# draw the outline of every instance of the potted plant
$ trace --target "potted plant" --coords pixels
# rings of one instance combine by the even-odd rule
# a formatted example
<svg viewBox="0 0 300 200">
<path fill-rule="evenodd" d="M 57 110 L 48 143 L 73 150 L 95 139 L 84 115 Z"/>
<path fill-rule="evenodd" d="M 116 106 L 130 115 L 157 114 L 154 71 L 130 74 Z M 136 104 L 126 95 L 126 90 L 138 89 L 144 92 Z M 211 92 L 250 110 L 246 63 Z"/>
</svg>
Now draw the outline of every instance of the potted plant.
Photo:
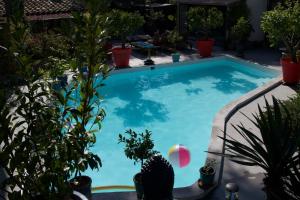
<svg viewBox="0 0 300 200">
<path fill-rule="evenodd" d="M 91 149 L 96 142 L 96 134 L 101 128 L 101 123 L 105 116 L 105 112 L 101 105 L 101 96 L 98 89 L 103 85 L 103 80 L 108 76 L 108 66 L 103 63 L 103 47 L 102 43 L 106 37 L 107 26 L 108 20 L 98 13 L 105 12 L 102 1 L 84 1 L 86 8 L 84 12 L 77 12 L 73 14 L 74 24 L 74 34 L 72 38 L 74 46 L 74 57 L 72 63 L 77 69 L 74 73 L 71 85 L 66 88 L 64 93 L 57 93 L 58 99 L 58 105 L 61 111 L 60 121 L 64 128 L 62 130 L 66 139 L 64 148 L 67 152 L 65 159 L 67 160 L 65 167 L 70 185 L 72 189 L 81 193 L 91 200 L 91 187 L 92 179 L 83 174 L 88 168 L 93 169 L 99 169 L 102 165 L 100 157 L 97 154 L 93 153 Z M 99 81 L 95 82 L 96 74 Z M 73 95 L 77 95 L 75 99 Z"/>
<path fill-rule="evenodd" d="M 215 168 L 216 160 L 214 159 L 207 159 L 207 160 L 204 166 L 200 168 L 199 173 L 200 171 L 200 176 L 201 186 L 204 187 L 208 187 L 212 185 L 213 185 L 215 173 Z"/>
<path fill-rule="evenodd" d="M 181 42 L 182 42 L 183 38 L 175 29 L 171 31 L 170 31 L 167 36 L 168 40 L 168 41 L 173 47 L 172 52 L 173 50 L 172 57 L 173 62 L 179 62 L 180 58 L 180 54 L 177 50 L 177 44 Z"/>
<path fill-rule="evenodd" d="M 131 47 L 126 47 L 126 37 L 130 35 L 131 35 L 144 24 L 144 19 L 138 12 L 132 13 L 127 12 L 118 10 L 113 10 L 110 15 L 111 23 L 110 28 L 111 26 L 111 31 L 112 35 L 121 40 L 122 45 L 120 46 L 122 47 L 116 47 L 112 49 L 112 55 L 116 66 L 119 67 L 128 67 L 129 65 L 129 59 L 131 55 L 131 51 L 132 51 Z"/>
<path fill-rule="evenodd" d="M 240 17 L 235 25 L 231 28 L 230 33 L 233 41 L 235 41 L 236 50 L 238 54 L 239 57 L 244 57 L 244 54 L 245 44 L 247 41 L 248 37 L 249 37 L 252 30 L 253 30 L 249 20 L 244 17 Z"/>
<path fill-rule="evenodd" d="M 261 25 L 262 30 L 266 33 L 272 47 L 276 46 L 282 42 L 285 46 L 286 49 L 285 56 L 281 58 L 281 62 L 283 74 L 283 81 L 287 84 L 297 84 L 300 79 L 300 63 L 299 56 L 297 59 L 297 52 L 300 47 L 300 5 L 298 1 L 294 1 L 296 2 L 291 2 L 284 6 L 280 4 L 272 10 L 264 13 L 262 18 Z"/>
<path fill-rule="evenodd" d="M 151 138 L 151 132 L 145 129 L 145 133 L 137 133 L 131 129 L 124 132 L 129 136 L 127 137 L 120 134 L 119 135 L 119 143 L 123 143 L 125 144 L 125 148 L 124 150 L 126 157 L 134 161 L 134 164 L 140 163 L 142 168 L 144 161 L 159 152 L 153 150 L 154 144 L 152 139 Z M 133 179 L 136 189 L 138 199 L 141 199 L 143 196 L 143 189 L 141 179 L 141 174 L 140 172 L 135 175 Z"/>
<path fill-rule="evenodd" d="M 214 7 L 208 9 L 203 7 L 191 7 L 187 13 L 189 29 L 190 31 L 194 31 L 200 36 L 201 34 L 202 38 L 198 40 L 197 41 L 196 46 L 197 46 L 199 53 L 202 57 L 210 57 L 211 55 L 212 49 L 214 42 L 215 41 L 211 38 L 211 34 L 212 30 L 216 29 L 222 26 L 223 24 L 223 14 L 221 11 Z"/>
</svg>

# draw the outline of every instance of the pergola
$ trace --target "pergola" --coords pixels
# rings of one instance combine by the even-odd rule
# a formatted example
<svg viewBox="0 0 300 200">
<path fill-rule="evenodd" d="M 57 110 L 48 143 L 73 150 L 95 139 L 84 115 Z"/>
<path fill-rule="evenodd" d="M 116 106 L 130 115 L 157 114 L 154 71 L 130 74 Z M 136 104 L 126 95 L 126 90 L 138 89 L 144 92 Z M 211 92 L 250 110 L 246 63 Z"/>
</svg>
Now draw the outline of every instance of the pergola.
<svg viewBox="0 0 300 200">
<path fill-rule="evenodd" d="M 193 6 L 214 6 L 222 8 L 224 12 L 224 17 L 225 37 L 225 41 L 227 41 L 228 37 L 228 27 L 227 20 L 229 16 L 228 15 L 228 10 L 230 7 L 235 5 L 241 1 L 239 0 L 177 0 L 177 6 L 178 12 L 177 20 L 179 31 L 180 32 L 186 32 L 187 28 L 187 17 L 186 15 L 188 7 Z"/>
</svg>

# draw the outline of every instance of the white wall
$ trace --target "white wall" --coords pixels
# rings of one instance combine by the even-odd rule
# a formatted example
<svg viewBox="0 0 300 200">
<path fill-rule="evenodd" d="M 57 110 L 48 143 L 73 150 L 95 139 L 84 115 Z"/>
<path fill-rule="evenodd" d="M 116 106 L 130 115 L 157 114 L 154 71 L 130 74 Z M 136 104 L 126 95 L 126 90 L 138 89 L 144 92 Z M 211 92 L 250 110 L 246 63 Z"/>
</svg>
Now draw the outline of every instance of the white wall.
<svg viewBox="0 0 300 200">
<path fill-rule="evenodd" d="M 267 7 L 267 0 L 247 0 L 247 4 L 250 10 L 250 20 L 252 25 L 255 32 L 252 32 L 249 39 L 251 41 L 262 41 L 264 38 L 264 34 L 261 29 L 260 26 L 261 17 L 263 12 L 266 11 Z"/>
</svg>

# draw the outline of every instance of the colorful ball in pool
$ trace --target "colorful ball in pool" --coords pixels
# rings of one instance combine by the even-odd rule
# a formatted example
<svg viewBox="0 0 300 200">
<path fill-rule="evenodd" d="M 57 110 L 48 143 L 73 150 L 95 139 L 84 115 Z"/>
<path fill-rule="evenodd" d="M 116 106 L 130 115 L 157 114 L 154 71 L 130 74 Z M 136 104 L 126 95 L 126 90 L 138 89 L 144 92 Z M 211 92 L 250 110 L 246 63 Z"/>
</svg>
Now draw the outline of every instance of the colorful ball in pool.
<svg viewBox="0 0 300 200">
<path fill-rule="evenodd" d="M 177 166 L 181 168 L 186 167 L 190 162 L 190 152 L 187 147 L 184 146 L 180 144 L 177 144 L 173 146 L 169 149 L 168 156 L 169 156 L 169 160 L 172 164 Z"/>
</svg>

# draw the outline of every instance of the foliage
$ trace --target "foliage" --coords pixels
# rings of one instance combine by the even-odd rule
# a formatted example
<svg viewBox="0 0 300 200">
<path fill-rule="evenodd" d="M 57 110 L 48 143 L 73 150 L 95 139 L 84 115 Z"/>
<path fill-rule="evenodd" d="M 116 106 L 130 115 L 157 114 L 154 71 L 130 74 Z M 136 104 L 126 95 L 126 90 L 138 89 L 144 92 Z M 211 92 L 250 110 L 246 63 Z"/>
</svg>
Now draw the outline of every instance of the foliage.
<svg viewBox="0 0 300 200">
<path fill-rule="evenodd" d="M 138 12 L 132 13 L 127 12 L 119 10 L 112 10 L 110 15 L 111 25 L 110 27 L 112 35 L 122 40 L 122 48 L 125 48 L 126 38 L 126 37 L 131 35 L 142 26 L 145 22 L 143 16 L 141 16 Z"/>
<path fill-rule="evenodd" d="M 95 144 L 96 140 L 95 133 L 101 129 L 101 123 L 105 116 L 105 112 L 101 106 L 101 102 L 102 98 L 98 90 L 103 84 L 104 79 L 108 76 L 109 66 L 102 64 L 104 60 L 102 45 L 106 38 L 107 18 L 100 14 L 104 8 L 98 0 L 85 0 L 85 12 L 74 13 L 74 25 L 75 31 L 72 42 L 74 46 L 75 56 L 75 63 L 80 73 L 73 76 L 73 84 L 66 89 L 65 93 L 57 93 L 61 109 L 63 114 L 60 119 L 62 124 L 68 122 L 68 126 L 63 131 L 67 138 L 67 147 L 68 156 L 67 158 L 68 178 L 74 174 L 75 178 L 83 172 L 89 167 L 92 169 L 98 169 L 101 165 L 101 161 L 99 156 L 91 152 L 90 148 Z M 82 69 L 86 67 L 87 69 L 85 74 Z M 76 98 L 71 98 L 74 94 Z"/>
<path fill-rule="evenodd" d="M 164 15 L 162 11 L 154 11 L 154 9 L 151 9 L 148 15 L 146 15 L 146 17 L 154 21 L 151 22 L 154 22 L 163 18 L 164 18 Z"/>
<path fill-rule="evenodd" d="M 297 122 L 299 122 L 300 120 L 300 95 L 298 92 L 297 95 L 283 102 L 284 106 L 289 110 L 289 114 L 291 115 L 292 124 L 297 128 Z M 284 112 L 283 114 L 285 114 Z"/>
<path fill-rule="evenodd" d="M 228 24 L 228 27 L 230 27 L 234 26 L 241 17 L 244 17 L 245 19 L 249 19 L 250 15 L 251 15 L 250 10 L 247 5 L 247 0 L 240 0 L 240 1 L 233 5 L 228 8 L 228 13 L 227 13 L 229 17 L 226 19 Z"/>
<path fill-rule="evenodd" d="M 125 144 L 125 148 L 124 150 L 125 154 L 129 159 L 134 160 L 134 164 L 141 162 L 141 168 L 143 165 L 144 160 L 149 158 L 155 154 L 159 152 L 153 150 L 154 144 L 152 140 L 151 139 L 151 132 L 145 129 L 145 133 L 141 133 L 139 134 L 130 129 L 125 132 L 128 136 L 128 139 L 127 137 L 120 134 L 119 135 L 119 143 L 123 143 Z"/>
<path fill-rule="evenodd" d="M 173 31 L 169 31 L 167 37 L 168 42 L 172 44 L 174 47 L 174 51 L 176 51 L 177 44 L 178 44 L 183 41 L 183 38 L 177 30 L 171 30 Z"/>
<path fill-rule="evenodd" d="M 155 11 L 153 7 L 150 6 L 150 7 L 145 10 L 146 14 L 145 15 L 145 19 L 146 29 L 146 31 L 148 26 L 148 32 L 158 31 L 158 24 L 163 21 L 165 16 L 162 11 Z"/>
<path fill-rule="evenodd" d="M 265 113 L 258 105 L 259 114 L 253 115 L 254 120 L 249 119 L 261 133 L 258 137 L 256 133 L 249 130 L 242 125 L 233 126 L 237 132 L 244 140 L 240 141 L 228 136 L 230 138 L 219 137 L 226 141 L 225 146 L 228 153 L 225 156 L 229 157 L 231 161 L 248 166 L 257 166 L 262 168 L 265 172 L 265 176 L 264 180 L 265 190 L 268 199 L 294 199 L 286 192 L 284 183 L 288 180 L 290 172 L 290 166 L 295 162 L 295 153 L 298 147 L 296 142 L 299 137 L 299 125 L 292 124 L 291 116 L 286 107 L 273 97 L 273 108 L 266 100 L 266 109 Z"/>
<path fill-rule="evenodd" d="M 0 158 L 0 165 L 8 176 L 1 185 L 2 190 L 8 192 L 8 199 L 32 199 L 39 194 L 41 199 L 58 199 L 63 197 L 67 194 L 69 190 L 66 184 L 65 168 L 64 167 L 66 163 L 64 158 L 67 154 L 64 143 L 64 137 L 61 131 L 62 125 L 57 120 L 61 112 L 48 101 L 55 101 L 49 90 L 50 84 L 39 80 L 27 85 L 23 87 L 14 94 L 14 98 L 9 101 L 5 104 L 1 106 L 0 121 L 1 119 L 0 134 L 1 147 Z"/>
<path fill-rule="evenodd" d="M 207 159 L 206 163 L 205 164 L 202 168 L 202 172 L 206 174 L 211 174 L 214 170 L 216 164 L 216 160 L 214 159 Z"/>
<path fill-rule="evenodd" d="M 188 18 L 188 23 L 190 31 L 193 31 L 200 32 L 203 36 L 206 39 L 210 37 L 212 30 L 216 29 L 222 26 L 223 24 L 223 15 L 221 11 L 214 7 L 208 9 L 203 7 L 193 7 L 189 9 L 187 14 Z"/>
<path fill-rule="evenodd" d="M 296 53 L 298 49 L 299 51 L 300 45 L 300 3 L 296 0 L 293 4 L 290 0 L 285 6 L 281 5 L 276 6 L 273 10 L 265 12 L 263 15 L 261 23 L 261 27 L 264 32 L 267 33 L 267 36 L 270 41 L 272 47 L 276 46 L 282 41 L 286 47 L 287 52 L 295 64 L 297 61 Z"/>
<path fill-rule="evenodd" d="M 99 15 L 103 8 L 99 0 L 85 0 L 86 8 L 85 13 L 74 13 L 74 30 L 69 31 L 74 33 L 70 41 L 74 47 L 74 59 L 62 62 L 56 56 L 54 50 L 49 53 L 55 57 L 49 56 L 53 63 L 60 67 L 65 64 L 76 66 L 76 71 L 71 85 L 66 88 L 64 93 L 55 92 L 51 90 L 52 86 L 41 78 L 36 76 L 35 66 L 41 66 L 41 60 L 37 60 L 38 55 L 28 55 L 27 40 L 31 34 L 21 15 L 16 12 L 10 18 L 9 36 L 7 40 L 7 47 L 4 52 L 5 56 L 11 59 L 9 64 L 17 66 L 20 70 L 19 76 L 26 80 L 9 102 L 6 91 L 0 90 L 1 103 L 0 118 L 1 122 L 0 131 L 1 148 L 0 157 L 0 164 L 9 176 L 2 186 L 7 187 L 10 199 L 32 199 L 37 195 L 42 195 L 44 199 L 58 199 L 63 197 L 68 191 L 67 181 L 72 175 L 76 176 L 89 167 L 93 169 L 101 167 L 101 162 L 99 156 L 92 153 L 89 148 L 95 143 L 95 132 L 101 128 L 101 122 L 105 115 L 104 111 L 100 106 L 101 96 L 96 90 L 103 85 L 101 81 L 96 85 L 95 78 L 96 73 L 100 73 L 99 78 L 107 78 L 108 67 L 103 65 L 102 44 L 106 35 L 106 18 Z M 87 73 L 80 73 L 84 67 L 88 67 Z M 74 95 L 79 95 L 75 100 Z"/>
<path fill-rule="evenodd" d="M 249 20 L 243 17 L 240 17 L 237 22 L 231 29 L 231 36 L 236 40 L 242 42 L 246 41 L 250 35 L 250 34 L 253 29 L 252 30 L 252 26 L 249 21 Z"/>
<path fill-rule="evenodd" d="M 11 10 L 11 14 L 8 15 L 8 20 L 7 24 L 2 31 L 3 33 L 2 37 L 6 37 L 1 39 L 6 49 L 6 51 L 1 55 L 0 64 L 4 67 L 3 71 L 4 71 L 15 78 L 22 77 L 28 79 L 32 78 L 32 74 L 34 73 L 32 66 L 26 65 L 30 62 L 32 62 L 31 56 L 26 53 L 26 48 L 25 41 L 30 35 L 29 27 L 25 20 L 23 16 L 22 1 L 20 0 L 16 0 L 9 3 L 11 6 L 9 10 Z"/>
<path fill-rule="evenodd" d="M 69 57 L 70 44 L 69 39 L 65 36 L 61 34 L 53 32 L 54 31 L 48 31 L 50 32 L 45 32 L 33 34 L 30 35 L 25 42 L 27 46 L 27 52 L 32 55 L 36 58 L 45 58 L 49 56 L 54 56 L 58 58 L 65 58 Z"/>
<path fill-rule="evenodd" d="M 24 9 L 20 9 L 10 15 L 6 28 L 2 31 L 6 41 L 2 41 L 7 49 L 6 53 L 2 55 L 4 59 L 1 59 L 1 65 L 6 66 L 3 70 L 8 75 L 12 75 L 19 79 L 30 80 L 33 74 L 35 75 L 39 75 L 55 77 L 62 74 L 70 66 L 66 66 L 66 61 L 69 57 L 70 45 L 68 39 L 62 35 L 52 32 L 47 33 L 45 32 L 36 34 L 32 34 L 30 25 L 24 20 L 24 16 L 22 14 Z M 62 66 L 55 63 L 57 59 L 64 63 L 65 68 L 59 67 Z M 26 65 L 29 61 L 32 65 Z"/>
</svg>

